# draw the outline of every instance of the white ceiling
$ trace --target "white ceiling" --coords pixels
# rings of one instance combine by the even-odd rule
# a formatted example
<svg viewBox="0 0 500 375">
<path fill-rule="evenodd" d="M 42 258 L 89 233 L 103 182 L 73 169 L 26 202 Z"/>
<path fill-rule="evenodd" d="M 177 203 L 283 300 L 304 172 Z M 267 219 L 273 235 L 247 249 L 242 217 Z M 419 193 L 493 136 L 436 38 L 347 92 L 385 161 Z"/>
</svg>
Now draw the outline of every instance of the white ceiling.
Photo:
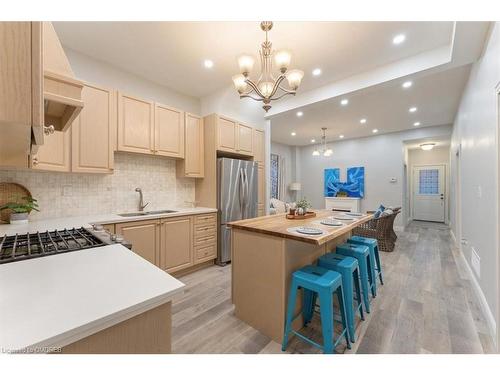
<svg viewBox="0 0 500 375">
<path fill-rule="evenodd" d="M 318 143 L 321 135 L 321 127 L 327 127 L 327 140 L 334 141 L 339 139 L 339 135 L 343 134 L 346 139 L 373 135 L 372 130 L 376 128 L 380 131 L 376 134 L 412 129 L 414 122 L 419 121 L 421 127 L 451 124 L 454 119 L 464 87 L 469 75 L 470 65 L 464 66 L 426 75 L 411 76 L 349 94 L 313 104 L 306 107 L 276 115 L 271 120 L 271 137 L 273 141 L 293 145 L 309 145 L 314 137 Z M 401 84 L 409 79 L 414 83 L 409 89 L 403 89 Z M 346 97 L 349 101 L 348 106 L 341 106 L 339 101 Z M 409 108 L 414 106 L 418 108 L 417 112 L 409 114 Z M 295 115 L 298 110 L 303 111 L 303 116 L 299 118 Z M 362 118 L 367 118 L 366 124 L 359 124 Z M 291 136 L 292 131 L 296 132 L 297 136 Z"/>
<path fill-rule="evenodd" d="M 201 97 L 231 84 L 231 76 L 238 73 L 236 58 L 242 53 L 250 53 L 256 56 L 264 35 L 257 22 L 53 22 L 54 26 L 64 46 L 96 58 L 190 96 Z M 288 48 L 292 53 L 292 67 L 302 69 L 306 72 L 300 92 L 320 87 L 328 83 L 370 70 L 386 64 L 449 44 L 452 38 L 453 22 L 276 22 L 270 33 L 270 38 L 275 49 Z M 396 48 L 392 43 L 392 38 L 399 33 L 406 34 L 406 42 Z M 214 67 L 209 70 L 203 67 L 203 61 L 208 58 L 214 61 Z M 324 72 L 318 77 L 313 77 L 310 72 L 318 66 Z"/>
</svg>

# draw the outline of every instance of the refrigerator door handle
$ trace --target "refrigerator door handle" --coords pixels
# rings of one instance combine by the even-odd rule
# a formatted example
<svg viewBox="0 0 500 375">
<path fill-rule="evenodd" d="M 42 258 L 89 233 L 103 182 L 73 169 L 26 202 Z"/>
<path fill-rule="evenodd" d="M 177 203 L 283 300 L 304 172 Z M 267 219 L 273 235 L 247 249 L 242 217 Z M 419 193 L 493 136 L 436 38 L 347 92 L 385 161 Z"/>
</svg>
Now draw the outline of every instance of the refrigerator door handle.
<svg viewBox="0 0 500 375">
<path fill-rule="evenodd" d="M 242 219 L 244 215 L 243 216 L 244 209 L 245 195 L 244 176 L 243 168 L 240 168 L 239 173 L 239 196 L 240 210 L 242 214 Z"/>
<path fill-rule="evenodd" d="M 249 216 L 246 211 L 248 210 L 249 198 L 249 186 L 247 170 L 245 168 L 244 171 L 245 189 L 245 213 L 247 218 Z"/>
</svg>

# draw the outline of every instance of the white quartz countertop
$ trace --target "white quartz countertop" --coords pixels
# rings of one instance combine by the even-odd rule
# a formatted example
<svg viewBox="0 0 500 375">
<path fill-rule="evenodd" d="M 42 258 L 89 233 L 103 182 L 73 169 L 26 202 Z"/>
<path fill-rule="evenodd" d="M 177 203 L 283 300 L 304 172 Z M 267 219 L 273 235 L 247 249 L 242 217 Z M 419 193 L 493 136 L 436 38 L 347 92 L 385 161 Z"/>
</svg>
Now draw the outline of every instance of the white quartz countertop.
<svg viewBox="0 0 500 375">
<path fill-rule="evenodd" d="M 23 351 L 27 348 L 58 347 L 67 345 L 167 302 L 184 288 L 184 284 L 121 245 L 117 244 L 0 265 L 0 352 Z"/>
<path fill-rule="evenodd" d="M 89 227 L 93 224 L 107 224 L 163 218 L 218 212 L 214 208 L 197 207 L 195 208 L 171 208 L 178 212 L 164 214 L 146 215 L 127 217 L 123 217 L 116 214 L 99 214 L 87 216 L 71 217 L 65 217 L 30 221 L 28 224 L 0 224 L 0 236 L 9 235 L 14 235 L 17 233 L 22 233 L 70 228 Z"/>
</svg>

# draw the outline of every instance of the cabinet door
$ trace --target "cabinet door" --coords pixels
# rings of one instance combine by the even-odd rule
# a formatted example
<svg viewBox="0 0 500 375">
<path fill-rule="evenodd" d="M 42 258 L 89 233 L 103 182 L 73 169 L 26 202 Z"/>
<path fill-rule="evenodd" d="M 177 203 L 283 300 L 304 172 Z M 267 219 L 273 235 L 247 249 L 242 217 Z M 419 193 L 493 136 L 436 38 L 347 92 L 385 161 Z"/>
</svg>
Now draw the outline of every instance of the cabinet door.
<svg viewBox="0 0 500 375">
<path fill-rule="evenodd" d="M 159 104 L 155 104 L 155 153 L 159 155 L 174 157 L 179 158 L 184 158 L 184 113 L 179 110 Z"/>
<path fill-rule="evenodd" d="M 82 91 L 82 99 L 84 103 L 84 107 L 77 118 L 72 125 L 72 171 L 77 172 L 100 173 L 110 173 L 113 169 L 115 137 L 116 131 L 116 96 L 115 91 L 88 84 L 86 84 Z"/>
<path fill-rule="evenodd" d="M 258 216 L 262 216 L 265 215 L 265 205 L 266 185 L 266 180 L 264 164 L 259 162 L 258 165 L 258 203 L 257 207 L 258 211 Z"/>
<path fill-rule="evenodd" d="M 158 258 L 159 258 L 160 239 L 159 222 L 158 220 L 148 220 L 144 221 L 140 221 L 125 223 L 121 223 L 115 224 L 115 228 L 116 234 L 122 235 L 126 240 L 132 244 L 132 249 L 134 252 L 150 262 L 158 266 L 159 264 Z"/>
<path fill-rule="evenodd" d="M 193 248 L 192 217 L 179 217 L 162 221 L 161 228 L 161 242 L 160 267 L 167 272 L 173 272 L 181 270 L 194 264 L 193 259 Z"/>
<path fill-rule="evenodd" d="M 248 155 L 253 155 L 253 131 L 252 127 L 239 123 L 237 126 L 237 152 L 241 154 Z"/>
<path fill-rule="evenodd" d="M 237 123 L 234 121 L 223 117 L 219 117 L 217 126 L 218 140 L 218 150 L 223 151 L 232 152 L 236 152 L 237 146 Z"/>
<path fill-rule="evenodd" d="M 69 172 L 71 168 L 70 157 L 71 133 L 71 129 L 64 132 L 60 131 L 56 131 L 52 134 L 44 136 L 44 144 L 40 146 L 37 153 L 31 157 L 31 168 L 39 170 Z"/>
<path fill-rule="evenodd" d="M 186 151 L 184 163 L 184 176 L 189 177 L 196 177 L 200 178 L 204 177 L 204 134 L 203 121 L 200 117 L 187 113 L 186 112 L 185 121 L 186 128 L 185 135 L 185 139 Z"/>
<path fill-rule="evenodd" d="M 256 161 L 260 163 L 265 163 L 265 132 L 261 130 L 255 129 L 253 131 L 253 149 L 254 161 Z"/>
<path fill-rule="evenodd" d="M 119 93 L 118 96 L 118 138 L 117 147 L 118 151 L 123 151 L 147 154 L 154 154 L 154 103 L 149 101 L 142 100 L 142 99 Z"/>
</svg>

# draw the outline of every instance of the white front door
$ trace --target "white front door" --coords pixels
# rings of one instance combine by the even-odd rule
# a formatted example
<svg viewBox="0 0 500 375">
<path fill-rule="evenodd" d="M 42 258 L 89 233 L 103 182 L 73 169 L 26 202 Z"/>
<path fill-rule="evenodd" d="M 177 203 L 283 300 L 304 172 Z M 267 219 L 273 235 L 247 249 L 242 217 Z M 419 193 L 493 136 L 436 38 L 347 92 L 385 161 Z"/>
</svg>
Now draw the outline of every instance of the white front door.
<svg viewBox="0 0 500 375">
<path fill-rule="evenodd" d="M 419 220 L 441 222 L 445 222 L 445 175 L 446 171 L 444 165 L 429 165 L 425 166 L 415 166 L 413 169 L 413 220 Z"/>
</svg>

